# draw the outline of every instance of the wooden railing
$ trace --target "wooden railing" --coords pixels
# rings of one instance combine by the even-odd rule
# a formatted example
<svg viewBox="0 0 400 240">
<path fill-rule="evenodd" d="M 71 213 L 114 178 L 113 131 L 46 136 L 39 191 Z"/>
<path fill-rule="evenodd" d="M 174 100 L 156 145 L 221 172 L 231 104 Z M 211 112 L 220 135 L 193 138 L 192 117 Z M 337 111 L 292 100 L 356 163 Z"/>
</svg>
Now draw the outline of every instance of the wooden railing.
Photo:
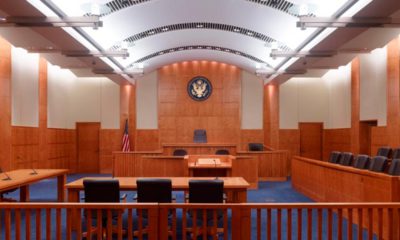
<svg viewBox="0 0 400 240">
<path fill-rule="evenodd" d="M 0 203 L 1 214 L 0 231 L 0 239 L 81 239 L 87 230 L 87 239 L 104 239 L 155 239 L 196 239 L 200 237 L 204 239 L 231 239 L 235 240 L 248 239 L 285 239 L 289 240 L 294 239 L 359 239 L 378 239 L 399 240 L 399 227 L 400 203 L 365 203 L 349 204 L 327 203 L 271 204 L 126 204 L 88 204 L 80 203 L 76 204 L 56 203 Z M 80 211 L 73 220 L 71 211 Z"/>
</svg>

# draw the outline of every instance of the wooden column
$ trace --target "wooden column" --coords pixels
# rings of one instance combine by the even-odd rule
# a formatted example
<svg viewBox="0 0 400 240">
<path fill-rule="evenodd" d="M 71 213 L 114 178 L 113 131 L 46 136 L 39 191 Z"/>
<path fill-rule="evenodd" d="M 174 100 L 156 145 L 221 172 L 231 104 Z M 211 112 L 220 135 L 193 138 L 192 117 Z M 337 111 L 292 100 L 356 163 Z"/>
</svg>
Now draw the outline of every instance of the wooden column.
<svg viewBox="0 0 400 240">
<path fill-rule="evenodd" d="M 51 168 L 50 164 L 48 160 L 47 143 L 47 62 L 44 58 L 40 58 L 39 63 L 39 159 L 38 166 L 31 166 L 37 168 Z"/>
<path fill-rule="evenodd" d="M 9 170 L 12 168 L 11 161 L 11 141 L 12 143 L 11 134 L 12 130 L 11 125 L 11 46 L 8 42 L 1 38 L 0 39 L 0 110 L 1 108 L 0 115 L 0 167 L 4 170 Z"/>
<path fill-rule="evenodd" d="M 279 83 L 270 83 L 264 86 L 264 144 L 270 147 L 277 149 L 279 148 Z"/>
<path fill-rule="evenodd" d="M 388 144 L 392 147 L 397 147 L 400 145 L 400 141 L 399 137 L 400 133 L 400 97 L 399 99 L 400 86 L 399 82 L 400 78 L 400 39 L 396 38 L 390 42 L 387 46 L 387 128 Z"/>
<path fill-rule="evenodd" d="M 136 118 L 135 113 L 136 109 L 135 102 L 135 86 L 129 83 L 124 83 L 126 84 L 121 84 L 120 89 L 120 127 L 121 133 L 120 138 L 122 144 L 122 136 L 124 131 L 126 118 L 127 119 L 128 119 L 129 130 L 129 134 L 131 150 L 133 151 L 134 149 L 135 136 L 136 124 Z"/>
<path fill-rule="evenodd" d="M 354 154 L 358 154 L 360 149 L 359 133 L 360 113 L 360 61 L 358 57 L 352 61 L 351 66 L 351 145 L 351 152 Z"/>
</svg>

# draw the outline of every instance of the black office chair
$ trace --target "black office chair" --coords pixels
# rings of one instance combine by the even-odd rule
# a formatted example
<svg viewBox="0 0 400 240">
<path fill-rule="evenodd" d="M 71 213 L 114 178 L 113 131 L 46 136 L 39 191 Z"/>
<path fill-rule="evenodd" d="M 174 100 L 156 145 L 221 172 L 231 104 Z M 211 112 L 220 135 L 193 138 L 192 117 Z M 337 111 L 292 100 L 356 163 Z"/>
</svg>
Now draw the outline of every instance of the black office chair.
<svg viewBox="0 0 400 240">
<path fill-rule="evenodd" d="M 137 179 L 136 183 L 137 185 L 137 202 L 142 202 L 163 203 L 172 203 L 172 184 L 170 179 Z"/>
<path fill-rule="evenodd" d="M 386 157 L 380 156 L 376 156 L 372 158 L 369 168 L 370 171 L 379 172 L 384 172 L 388 164 L 388 161 Z"/>
<path fill-rule="evenodd" d="M 264 150 L 264 146 L 263 143 L 248 143 L 248 147 L 249 151 L 262 151 Z"/>
<path fill-rule="evenodd" d="M 223 149 L 219 149 L 217 150 L 216 150 L 215 154 L 218 155 L 229 155 L 229 153 L 230 155 L 229 150 Z"/>
<path fill-rule="evenodd" d="M 84 189 L 84 201 L 88 203 L 118 203 L 121 199 L 125 201 L 126 199 L 126 193 L 120 198 L 120 192 L 119 181 L 115 179 L 104 179 L 100 180 L 96 179 L 86 179 L 83 181 Z M 102 214 L 102 221 L 103 239 L 106 235 L 107 217 L 107 211 L 103 209 Z M 97 227 L 91 226 L 87 226 L 87 232 L 82 234 L 85 238 L 88 232 L 95 234 L 97 234 Z M 92 222 L 97 221 L 97 210 L 92 210 L 91 213 Z M 112 211 L 112 217 L 114 221 L 118 216 L 118 211 Z M 118 232 L 117 226 L 113 226 L 113 231 L 114 233 Z M 83 212 L 86 218 L 88 214 L 87 210 Z"/>
<path fill-rule="evenodd" d="M 393 148 L 392 155 L 392 159 L 400 159 L 400 148 L 395 148 L 394 150 Z"/>
<path fill-rule="evenodd" d="M 391 156 L 392 150 L 390 147 L 386 146 L 384 147 L 382 147 L 378 148 L 377 155 L 375 156 L 382 156 L 388 158 L 392 157 Z"/>
<path fill-rule="evenodd" d="M 189 180 L 189 195 L 188 197 L 189 203 L 224 203 L 224 195 L 223 191 L 224 187 L 224 181 L 215 179 L 217 180 Z M 196 210 L 196 219 L 194 219 L 194 214 L 192 210 L 188 212 L 190 219 L 192 219 L 192 222 L 201 222 L 203 221 L 203 209 Z M 207 224 L 207 226 L 213 226 L 213 222 L 214 216 L 213 210 L 207 210 L 207 223 L 201 223 L 203 224 Z M 206 234 L 213 236 L 222 233 L 224 229 L 220 227 L 215 228 L 216 232 L 209 227 Z M 188 228 L 188 232 L 193 234 L 193 239 L 197 239 L 197 235 L 198 236 L 202 234 L 201 229 L 197 229 L 199 230 L 194 233 L 192 228 Z M 218 220 L 222 219 L 223 213 L 220 209 L 217 213 L 217 221 L 216 225 L 218 225 Z"/>
<path fill-rule="evenodd" d="M 194 131 L 194 135 L 193 142 L 196 143 L 207 143 L 207 137 L 206 130 L 202 129 L 197 129 L 195 130 Z"/>
<path fill-rule="evenodd" d="M 339 164 L 345 166 L 352 166 L 353 161 L 354 157 L 352 153 L 348 152 L 343 152 L 340 159 Z"/>
<path fill-rule="evenodd" d="M 367 155 L 358 155 L 355 159 L 353 166 L 354 167 L 360 169 L 368 169 L 370 164 L 370 157 Z"/>
<path fill-rule="evenodd" d="M 173 156 L 183 156 L 187 155 L 187 151 L 184 149 L 175 149 L 173 152 Z"/>
<path fill-rule="evenodd" d="M 332 151 L 329 158 L 329 162 L 331 163 L 338 164 L 340 160 L 341 156 L 341 152 L 337 151 Z"/>
<path fill-rule="evenodd" d="M 400 176 L 400 159 L 393 159 L 391 162 L 388 172 L 388 174 L 395 176 Z"/>
</svg>

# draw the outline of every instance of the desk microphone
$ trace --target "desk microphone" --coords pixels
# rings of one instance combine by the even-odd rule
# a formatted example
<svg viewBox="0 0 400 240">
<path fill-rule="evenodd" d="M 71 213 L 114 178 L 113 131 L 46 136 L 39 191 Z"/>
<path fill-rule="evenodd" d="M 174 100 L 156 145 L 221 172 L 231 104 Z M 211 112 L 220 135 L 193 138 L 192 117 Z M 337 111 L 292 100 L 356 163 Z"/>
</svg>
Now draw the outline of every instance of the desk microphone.
<svg viewBox="0 0 400 240">
<path fill-rule="evenodd" d="M 214 162 L 215 169 L 217 169 L 217 165 L 216 160 L 217 159 L 213 158 L 213 162 Z M 217 181 L 218 179 L 218 171 L 215 178 Z"/>
<path fill-rule="evenodd" d="M 39 173 L 33 168 L 32 169 L 32 173 L 31 171 L 30 175 L 36 175 Z"/>
<path fill-rule="evenodd" d="M 3 178 L 2 181 L 12 180 L 12 179 L 6 172 L 2 172 L 4 171 L 0 168 L 0 173 L 3 173 L 6 177 L 7 178 Z"/>
</svg>

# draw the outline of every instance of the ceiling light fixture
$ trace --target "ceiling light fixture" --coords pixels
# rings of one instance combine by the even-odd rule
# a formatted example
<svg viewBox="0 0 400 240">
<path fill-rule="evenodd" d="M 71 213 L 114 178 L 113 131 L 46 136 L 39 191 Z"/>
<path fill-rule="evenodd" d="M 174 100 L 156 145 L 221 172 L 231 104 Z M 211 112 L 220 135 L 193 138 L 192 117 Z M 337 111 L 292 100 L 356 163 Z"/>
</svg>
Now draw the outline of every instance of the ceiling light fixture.
<svg viewBox="0 0 400 240">
<path fill-rule="evenodd" d="M 100 21 L 98 16 L 73 17 L 60 17 L 62 18 L 56 17 L 15 17 L 9 16 L 11 17 L 4 17 L 0 18 L 0 27 L 8 27 L 12 26 L 19 27 L 92 27 L 93 29 L 97 29 L 103 26 L 102 21 Z"/>
<path fill-rule="evenodd" d="M 129 57 L 129 53 L 126 49 L 118 50 L 100 51 L 78 50 L 62 50 L 49 47 L 45 47 L 47 48 L 29 48 L 26 50 L 30 53 L 59 53 L 67 57 L 120 57 L 125 58 Z"/>
<path fill-rule="evenodd" d="M 364 17 L 345 17 L 339 18 L 309 17 L 300 17 L 300 18 L 296 25 L 303 30 L 307 28 L 337 28 L 346 27 L 351 28 L 349 27 L 360 28 L 375 28 L 396 27 L 400 27 L 400 18 L 389 18 L 391 17 L 386 18 Z"/>
</svg>

